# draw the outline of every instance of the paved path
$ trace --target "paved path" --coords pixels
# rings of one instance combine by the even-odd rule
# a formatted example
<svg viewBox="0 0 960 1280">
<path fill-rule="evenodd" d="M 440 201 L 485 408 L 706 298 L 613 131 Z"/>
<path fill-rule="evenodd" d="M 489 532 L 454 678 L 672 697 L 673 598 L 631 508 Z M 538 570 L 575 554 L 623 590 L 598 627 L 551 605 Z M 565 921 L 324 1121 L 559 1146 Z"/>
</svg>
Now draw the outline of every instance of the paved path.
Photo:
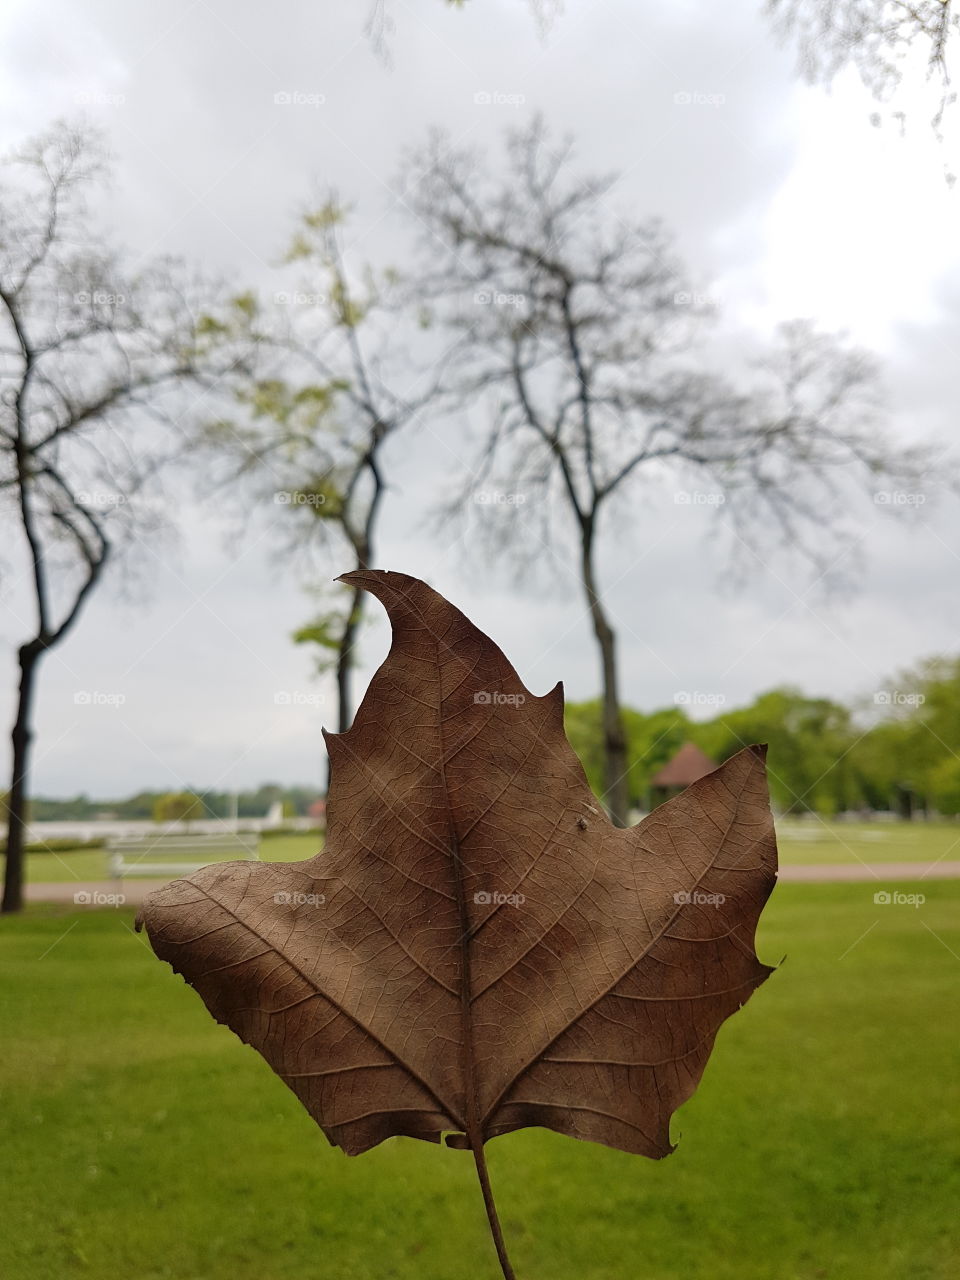
<svg viewBox="0 0 960 1280">
<path fill-rule="evenodd" d="M 827 864 L 786 864 L 780 868 L 780 881 L 787 882 L 824 883 L 841 882 L 891 882 L 960 878 L 960 860 L 941 860 L 936 862 L 892 862 L 868 864 L 857 863 Z M 119 888 L 115 881 L 84 882 L 79 881 L 27 884 L 26 901 L 67 903 L 75 902 L 79 905 L 112 906 L 117 904 L 114 895 L 122 892 L 124 905 L 139 906 L 148 893 L 168 882 L 160 879 L 127 879 Z"/>
<path fill-rule="evenodd" d="M 810 882 L 815 883 L 842 882 L 898 881 L 928 879 L 960 879 L 960 861 L 943 859 L 935 862 L 905 861 L 867 864 L 857 862 L 837 864 L 786 864 L 780 868 L 780 880 L 787 882 Z"/>
<path fill-rule="evenodd" d="M 129 879 L 120 885 L 115 881 L 77 881 L 42 883 L 28 883 L 25 887 L 25 897 L 28 902 L 76 903 L 80 905 L 111 906 L 118 905 L 115 895 L 122 894 L 123 904 L 134 906 L 140 905 L 148 893 L 168 882 L 160 879 Z"/>
</svg>

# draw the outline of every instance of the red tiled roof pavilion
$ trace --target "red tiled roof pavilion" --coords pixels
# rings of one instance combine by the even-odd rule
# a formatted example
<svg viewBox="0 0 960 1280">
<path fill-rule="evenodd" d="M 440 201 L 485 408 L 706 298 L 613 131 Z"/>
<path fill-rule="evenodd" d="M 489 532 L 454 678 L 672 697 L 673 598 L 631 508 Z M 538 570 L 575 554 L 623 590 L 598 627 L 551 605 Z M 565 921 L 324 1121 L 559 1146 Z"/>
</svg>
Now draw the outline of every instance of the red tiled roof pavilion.
<svg viewBox="0 0 960 1280">
<path fill-rule="evenodd" d="M 718 767 L 702 750 L 693 743 L 686 742 L 675 755 L 651 780 L 650 786 L 666 788 L 683 788 L 698 780 Z"/>
</svg>

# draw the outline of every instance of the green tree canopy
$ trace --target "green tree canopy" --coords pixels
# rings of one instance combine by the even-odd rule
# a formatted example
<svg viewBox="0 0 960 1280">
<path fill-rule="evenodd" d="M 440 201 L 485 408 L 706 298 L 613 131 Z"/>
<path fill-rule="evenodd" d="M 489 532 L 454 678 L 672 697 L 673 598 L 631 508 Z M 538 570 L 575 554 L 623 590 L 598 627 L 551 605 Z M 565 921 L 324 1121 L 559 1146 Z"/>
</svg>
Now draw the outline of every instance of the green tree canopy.
<svg viewBox="0 0 960 1280">
<path fill-rule="evenodd" d="M 195 793 L 187 791 L 165 793 L 156 798 L 153 808 L 153 821 L 160 823 L 195 820 L 203 817 L 205 813 L 203 802 Z"/>
</svg>

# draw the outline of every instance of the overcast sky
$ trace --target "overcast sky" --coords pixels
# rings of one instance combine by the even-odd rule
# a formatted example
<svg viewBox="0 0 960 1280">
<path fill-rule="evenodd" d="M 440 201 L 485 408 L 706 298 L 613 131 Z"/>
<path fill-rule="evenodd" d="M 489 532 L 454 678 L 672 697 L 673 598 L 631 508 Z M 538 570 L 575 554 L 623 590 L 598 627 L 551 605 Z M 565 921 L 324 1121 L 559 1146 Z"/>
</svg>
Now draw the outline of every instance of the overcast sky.
<svg viewBox="0 0 960 1280">
<path fill-rule="evenodd" d="M 573 132 L 586 167 L 624 174 L 611 197 L 627 213 L 663 215 L 687 260 L 736 329 L 766 335 L 777 321 L 800 315 L 848 332 L 882 356 L 898 435 L 955 437 L 960 245 L 955 233 L 959 194 L 944 183 L 945 152 L 916 111 L 907 136 L 868 123 L 874 104 L 850 75 L 829 94 L 797 82 L 792 52 L 778 47 L 760 13 L 762 0 L 681 0 L 646 6 L 631 0 L 571 0 L 544 40 L 519 0 L 472 0 L 462 12 L 432 0 L 394 0 L 389 66 L 363 35 L 363 2 L 337 6 L 312 0 L 174 0 L 146 7 L 119 0 L 8 0 L 1 12 L 0 139 L 5 150 L 60 116 L 87 115 L 107 129 L 117 164 L 108 213 L 119 238 L 136 254 L 175 253 L 267 289 L 296 212 L 319 186 L 333 185 L 356 206 L 350 258 L 402 265 L 409 233 L 391 187 L 401 153 L 440 123 L 462 142 L 493 145 L 504 127 L 540 110 L 557 130 Z M 141 787 L 319 781 L 321 721 L 334 715 L 329 682 L 311 677 L 311 655 L 288 637 L 311 613 L 301 577 L 278 553 L 271 518 L 251 519 L 245 537 L 236 538 L 237 516 L 174 485 L 167 498 L 181 537 L 143 551 L 143 587 L 132 601 L 107 588 L 91 601 L 70 639 L 44 661 L 38 702 L 34 794 L 117 796 Z M 705 693 L 734 705 L 782 682 L 846 700 L 890 687 L 890 674 L 929 653 L 960 650 L 958 507 L 951 499 L 905 523 L 869 500 L 859 514 L 864 567 L 856 590 L 833 598 L 772 555 L 756 561 L 737 591 L 721 586 L 724 563 L 704 511 L 674 503 L 669 489 L 638 491 L 634 507 L 603 544 L 602 579 L 607 605 L 619 631 L 624 701 L 647 710 L 673 702 L 678 691 Z M 499 642 L 534 693 L 563 680 L 571 700 L 597 694 L 597 661 L 574 574 L 560 564 L 552 588 L 518 593 L 503 563 L 468 566 L 462 548 L 431 536 L 424 517 L 451 480 L 461 442 L 450 424 L 420 430 L 399 448 L 380 541 L 380 566 L 425 577 Z M 15 645 L 25 633 L 30 600 L 12 587 L 0 629 L 5 648 L 0 711 L 12 719 Z M 386 652 L 387 634 L 376 606 L 362 645 L 361 686 Z M 3 560 L 15 564 L 16 543 L 4 533 Z M 329 578 L 349 566 L 331 560 Z"/>
</svg>

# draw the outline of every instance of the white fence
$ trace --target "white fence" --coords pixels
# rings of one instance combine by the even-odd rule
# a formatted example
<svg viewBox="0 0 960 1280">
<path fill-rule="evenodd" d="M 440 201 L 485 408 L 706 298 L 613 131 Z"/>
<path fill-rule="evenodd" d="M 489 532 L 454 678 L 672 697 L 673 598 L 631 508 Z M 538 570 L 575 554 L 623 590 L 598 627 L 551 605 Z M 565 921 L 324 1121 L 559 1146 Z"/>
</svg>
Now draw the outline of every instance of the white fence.
<svg viewBox="0 0 960 1280">
<path fill-rule="evenodd" d="M 200 819 L 188 822 L 155 823 L 149 820 L 73 820 L 32 822 L 28 824 L 27 839 L 30 843 L 64 839 L 127 839 L 157 835 L 190 835 L 231 833 L 238 831 L 264 831 L 280 826 L 297 830 L 310 830 L 318 825 L 315 819 L 308 817 L 287 818 L 278 823 L 265 817 L 257 818 L 242 818 L 236 819 Z"/>
</svg>

